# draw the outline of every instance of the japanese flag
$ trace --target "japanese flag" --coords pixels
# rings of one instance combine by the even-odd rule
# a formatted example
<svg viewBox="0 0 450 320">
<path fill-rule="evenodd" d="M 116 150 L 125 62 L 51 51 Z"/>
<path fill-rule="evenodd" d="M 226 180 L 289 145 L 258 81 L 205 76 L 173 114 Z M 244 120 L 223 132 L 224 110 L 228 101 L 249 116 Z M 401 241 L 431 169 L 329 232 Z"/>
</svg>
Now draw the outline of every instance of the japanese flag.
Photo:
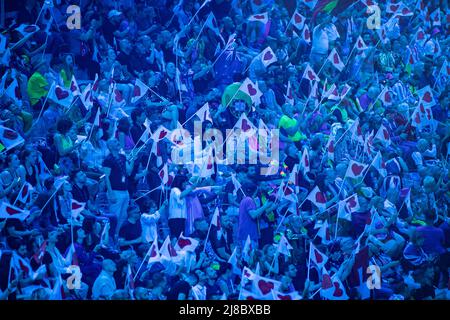
<svg viewBox="0 0 450 320">
<path fill-rule="evenodd" d="M 71 91 L 73 96 L 77 96 L 81 95 L 81 91 L 76 80 L 75 76 L 73 74 L 72 77 L 70 87 L 70 91 Z"/>
<path fill-rule="evenodd" d="M 161 180 L 164 185 L 168 185 L 170 186 L 172 184 L 174 177 L 172 173 L 169 173 L 167 164 L 164 164 L 163 168 L 159 171 L 159 174 L 158 174 L 161 179 Z"/>
<path fill-rule="evenodd" d="M 73 218 L 77 218 L 80 214 L 85 208 L 86 203 L 75 201 L 77 200 L 72 199 L 71 202 L 71 210 L 72 216 Z"/>
<path fill-rule="evenodd" d="M 23 210 L 19 208 L 9 204 L 5 201 L 4 200 L 1 204 L 0 209 L 0 219 L 17 219 L 21 221 L 25 220 L 29 215 L 31 213 L 27 210 Z"/>
<path fill-rule="evenodd" d="M 178 252 L 182 251 L 195 252 L 195 250 L 199 244 L 199 241 L 193 238 L 187 237 L 184 236 L 183 233 L 181 233 L 175 245 L 175 250 L 180 251 Z"/>
<path fill-rule="evenodd" d="M 268 47 L 262 51 L 260 55 L 261 62 L 262 62 L 265 67 L 267 67 L 271 64 L 277 62 L 277 58 L 275 54 L 271 48 L 269 47 Z"/>
<path fill-rule="evenodd" d="M 428 85 L 423 88 L 419 90 L 416 92 L 421 102 L 424 106 L 433 106 L 436 104 L 434 99 L 431 87 Z"/>
<path fill-rule="evenodd" d="M 390 145 L 391 143 L 389 132 L 385 126 L 383 125 L 381 125 L 374 138 L 379 140 L 383 142 L 384 145 Z"/>
<path fill-rule="evenodd" d="M 356 179 L 362 177 L 365 170 L 367 169 L 368 165 L 367 165 L 351 160 L 347 169 L 345 177 L 354 178 Z"/>
<path fill-rule="evenodd" d="M 245 93 L 250 96 L 251 99 L 253 104 L 257 105 L 260 103 L 260 99 L 263 94 L 262 93 L 259 89 L 257 85 L 258 84 L 253 83 L 249 78 L 246 78 L 241 85 L 239 89 L 241 91 Z"/>
<path fill-rule="evenodd" d="M 393 94 L 391 90 L 386 86 L 382 91 L 380 94 L 380 100 L 382 101 L 383 105 L 388 106 L 392 105 L 393 101 Z"/>
<path fill-rule="evenodd" d="M 331 237 L 328 222 L 326 219 L 319 228 L 319 229 L 316 235 L 317 237 L 321 238 L 323 244 L 327 244 L 331 243 Z"/>
<path fill-rule="evenodd" d="M 300 32 L 303 29 L 305 24 L 306 18 L 297 11 L 295 11 L 291 19 L 291 24 L 297 28 Z"/>
<path fill-rule="evenodd" d="M 306 23 L 301 33 L 301 36 L 304 41 L 309 44 L 310 42 L 311 44 L 311 33 L 309 28 L 307 24 Z"/>
<path fill-rule="evenodd" d="M 145 96 L 149 89 L 149 87 L 139 79 L 136 79 L 134 88 L 133 89 L 131 100 L 131 103 L 135 103 L 140 99 Z"/>
<path fill-rule="evenodd" d="M 327 201 L 324 193 L 320 191 L 319 187 L 317 186 L 314 187 L 314 188 L 309 194 L 306 199 L 312 202 L 320 211 L 320 212 L 324 212 L 326 208 L 326 203 Z"/>
<path fill-rule="evenodd" d="M 279 290 L 280 286 L 281 286 L 281 282 L 265 277 L 255 275 L 255 279 L 252 280 L 252 292 L 261 297 L 261 299 L 270 299 L 272 296 L 272 290 Z"/>
<path fill-rule="evenodd" d="M 195 114 L 202 122 L 207 121 L 211 122 L 212 123 L 213 121 L 210 113 L 209 104 L 207 101 Z"/>
<path fill-rule="evenodd" d="M 346 293 L 345 288 L 341 281 L 336 274 L 331 278 L 324 266 L 322 269 L 322 275 L 321 288 L 320 293 L 322 298 L 329 300 L 348 300 L 349 298 Z"/>
<path fill-rule="evenodd" d="M 438 7 L 434 12 L 430 14 L 430 16 L 432 23 L 433 26 L 441 26 L 440 10 Z"/>
<path fill-rule="evenodd" d="M 149 257 L 148 264 L 159 262 L 161 258 L 160 252 L 159 251 L 157 238 L 155 238 L 154 241 L 149 249 L 148 254 Z"/>
<path fill-rule="evenodd" d="M 58 85 L 53 85 L 49 93 L 49 94 L 48 98 L 56 103 L 65 107 L 66 108 L 68 108 L 71 104 L 73 100 L 73 95 L 71 91 L 62 87 Z"/>
<path fill-rule="evenodd" d="M 341 71 L 344 69 L 345 65 L 339 55 L 336 49 L 334 47 L 327 59 L 330 63 L 331 62 L 334 67 L 340 71 Z"/>
<path fill-rule="evenodd" d="M 248 18 L 248 21 L 253 21 L 260 22 L 264 24 L 267 24 L 268 22 L 268 13 L 266 12 L 264 13 L 260 13 L 253 15 Z"/>
<path fill-rule="evenodd" d="M 378 151 L 372 162 L 372 166 L 376 169 L 377 169 L 381 176 L 386 177 L 387 175 L 386 165 L 384 161 L 380 152 L 381 151 Z"/>
<path fill-rule="evenodd" d="M 286 103 L 289 103 L 290 105 L 294 105 L 295 102 L 292 90 L 291 82 L 289 81 L 288 81 L 286 97 Z"/>
<path fill-rule="evenodd" d="M 0 153 L 4 148 L 7 151 L 16 147 L 20 145 L 25 141 L 20 135 L 20 134 L 13 130 L 9 128 L 2 126 L 0 126 Z"/>
<path fill-rule="evenodd" d="M 17 31 L 21 34 L 23 38 L 29 37 L 30 36 L 36 32 L 40 30 L 40 28 L 36 25 L 31 25 L 21 24 L 18 28 L 14 29 Z"/>
<path fill-rule="evenodd" d="M 310 172 L 310 167 L 311 169 L 310 163 L 310 159 L 308 149 L 306 146 L 303 150 L 302 155 L 300 162 L 300 167 L 302 170 L 304 174 Z"/>
<path fill-rule="evenodd" d="M 304 4 L 309 7 L 309 9 L 313 10 L 316 5 L 318 1 L 319 0 L 302 0 L 303 4 Z"/>
<path fill-rule="evenodd" d="M 368 49 L 368 48 L 361 36 L 358 36 L 357 41 L 356 39 L 355 47 L 356 49 L 361 51 L 364 50 Z"/>
<path fill-rule="evenodd" d="M 301 77 L 307 79 L 311 82 L 312 81 L 320 81 L 320 79 L 314 71 L 311 67 L 310 68 L 309 62 L 306 67 L 303 76 Z"/>
<path fill-rule="evenodd" d="M 319 268 L 319 270 L 323 268 L 327 262 L 328 261 L 328 257 L 325 254 L 321 253 L 310 241 L 310 249 L 309 253 L 311 261 Z"/>
</svg>

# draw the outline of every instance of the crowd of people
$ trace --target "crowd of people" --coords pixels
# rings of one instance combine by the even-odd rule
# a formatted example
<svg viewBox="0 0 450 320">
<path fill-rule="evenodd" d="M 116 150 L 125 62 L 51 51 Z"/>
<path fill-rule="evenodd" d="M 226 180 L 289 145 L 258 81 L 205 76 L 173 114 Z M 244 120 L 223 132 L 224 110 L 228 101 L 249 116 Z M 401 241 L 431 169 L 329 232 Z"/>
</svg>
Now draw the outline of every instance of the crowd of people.
<svg viewBox="0 0 450 320">
<path fill-rule="evenodd" d="M 341 300 L 350 299 L 401 300 L 450 299 L 449 150 L 449 24 L 450 12 L 447 1 L 295 0 L 82 0 L 73 11 L 69 0 L 7 1 L 0 34 L 0 299 L 9 300 L 259 300 Z M 230 129 L 239 129 L 237 153 L 244 152 L 245 161 L 231 164 L 217 156 Z M 254 141 L 260 128 L 272 139 L 271 162 L 250 162 L 252 151 L 261 156 L 262 140 Z M 191 161 L 177 162 L 172 156 L 177 152 L 192 155 Z M 206 133 L 213 129 L 225 139 L 222 145 Z M 200 144 L 199 153 L 185 147 Z"/>
</svg>

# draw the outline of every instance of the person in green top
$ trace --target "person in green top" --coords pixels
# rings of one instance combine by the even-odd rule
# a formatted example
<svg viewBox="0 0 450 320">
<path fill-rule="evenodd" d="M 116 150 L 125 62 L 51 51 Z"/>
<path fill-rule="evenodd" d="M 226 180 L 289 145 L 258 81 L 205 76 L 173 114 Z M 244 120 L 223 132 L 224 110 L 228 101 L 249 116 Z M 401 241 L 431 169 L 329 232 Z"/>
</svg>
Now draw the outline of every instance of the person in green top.
<svg viewBox="0 0 450 320">
<path fill-rule="evenodd" d="M 30 99 L 31 106 L 35 109 L 39 109 L 38 104 L 41 98 L 45 98 L 50 88 L 49 82 L 47 80 L 45 76 L 49 70 L 49 66 L 47 61 L 44 60 L 37 63 L 35 67 L 35 71 L 29 79 L 27 86 L 27 92 Z"/>
<path fill-rule="evenodd" d="M 280 130 L 280 140 L 284 142 L 292 142 L 297 143 L 301 141 L 306 139 L 306 136 L 300 131 L 300 127 L 301 123 L 294 115 L 295 107 L 287 103 L 283 105 L 283 114 L 280 118 L 278 122 L 278 127 Z"/>
<path fill-rule="evenodd" d="M 64 87 L 69 88 L 71 84 L 71 80 L 73 75 L 74 75 L 74 60 L 72 55 L 70 54 L 65 54 L 63 57 L 63 63 L 61 66 L 60 75 L 62 79 L 64 86 Z"/>
</svg>

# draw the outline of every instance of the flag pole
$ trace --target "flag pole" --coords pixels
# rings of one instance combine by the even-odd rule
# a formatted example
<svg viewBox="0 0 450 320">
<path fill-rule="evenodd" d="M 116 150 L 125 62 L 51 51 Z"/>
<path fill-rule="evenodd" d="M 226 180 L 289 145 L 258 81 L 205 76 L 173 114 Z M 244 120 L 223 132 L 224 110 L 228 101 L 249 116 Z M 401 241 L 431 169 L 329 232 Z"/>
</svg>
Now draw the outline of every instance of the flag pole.
<svg viewBox="0 0 450 320">
<path fill-rule="evenodd" d="M 50 93 L 54 86 L 55 86 L 55 82 L 53 82 L 50 88 L 44 101 L 39 114 L 37 120 L 36 118 L 35 125 L 38 122 L 42 114 L 46 103 L 48 99 Z"/>
<path fill-rule="evenodd" d="M 155 191 L 156 190 L 161 188 L 161 186 L 159 186 L 147 192 L 143 195 L 135 199 L 135 201 L 136 201 L 142 198 Z"/>
<path fill-rule="evenodd" d="M 144 257 L 137 271 L 136 272 L 135 277 L 134 275 L 133 280 L 134 282 L 136 278 L 139 273 L 139 272 L 143 265 L 146 260 L 147 256 L 149 255 L 152 248 L 153 244 L 152 244 Z"/>
</svg>

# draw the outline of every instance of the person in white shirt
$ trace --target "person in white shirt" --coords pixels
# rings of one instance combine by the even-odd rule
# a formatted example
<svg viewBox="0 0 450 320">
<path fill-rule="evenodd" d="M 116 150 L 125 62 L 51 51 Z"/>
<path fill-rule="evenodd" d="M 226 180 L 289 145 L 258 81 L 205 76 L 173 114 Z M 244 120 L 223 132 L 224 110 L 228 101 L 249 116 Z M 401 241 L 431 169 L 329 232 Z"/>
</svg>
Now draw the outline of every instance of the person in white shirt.
<svg viewBox="0 0 450 320">
<path fill-rule="evenodd" d="M 327 58 L 329 51 L 330 47 L 333 47 L 332 43 L 338 38 L 339 38 L 339 34 L 334 24 L 330 22 L 328 17 L 324 22 L 316 26 L 313 30 L 312 48 L 311 50 L 310 61 L 312 68 L 321 68 L 323 61 Z"/>
<path fill-rule="evenodd" d="M 153 243 L 154 239 L 156 239 L 158 234 L 158 226 L 157 224 L 161 216 L 161 212 L 164 212 L 168 204 L 168 200 L 165 200 L 160 209 L 161 210 L 157 210 L 156 204 L 153 202 L 150 203 L 149 213 L 144 213 L 141 216 L 142 234 L 142 238 L 148 243 Z M 150 212 L 155 212 L 151 214 Z"/>
<path fill-rule="evenodd" d="M 196 183 L 192 184 L 191 186 L 187 187 L 188 181 L 186 177 L 180 175 L 175 177 L 173 181 L 169 199 L 169 209 L 168 222 L 170 233 L 171 238 L 178 238 L 181 233 L 185 230 L 185 226 L 187 217 L 187 210 L 186 197 L 191 191 L 195 189 Z"/>
<path fill-rule="evenodd" d="M 117 288 L 115 280 L 113 276 L 116 270 L 116 265 L 111 259 L 105 259 L 102 264 L 102 271 L 96 279 L 92 288 L 92 300 L 101 300 L 105 299 L 107 300 L 111 299 Z"/>
</svg>

